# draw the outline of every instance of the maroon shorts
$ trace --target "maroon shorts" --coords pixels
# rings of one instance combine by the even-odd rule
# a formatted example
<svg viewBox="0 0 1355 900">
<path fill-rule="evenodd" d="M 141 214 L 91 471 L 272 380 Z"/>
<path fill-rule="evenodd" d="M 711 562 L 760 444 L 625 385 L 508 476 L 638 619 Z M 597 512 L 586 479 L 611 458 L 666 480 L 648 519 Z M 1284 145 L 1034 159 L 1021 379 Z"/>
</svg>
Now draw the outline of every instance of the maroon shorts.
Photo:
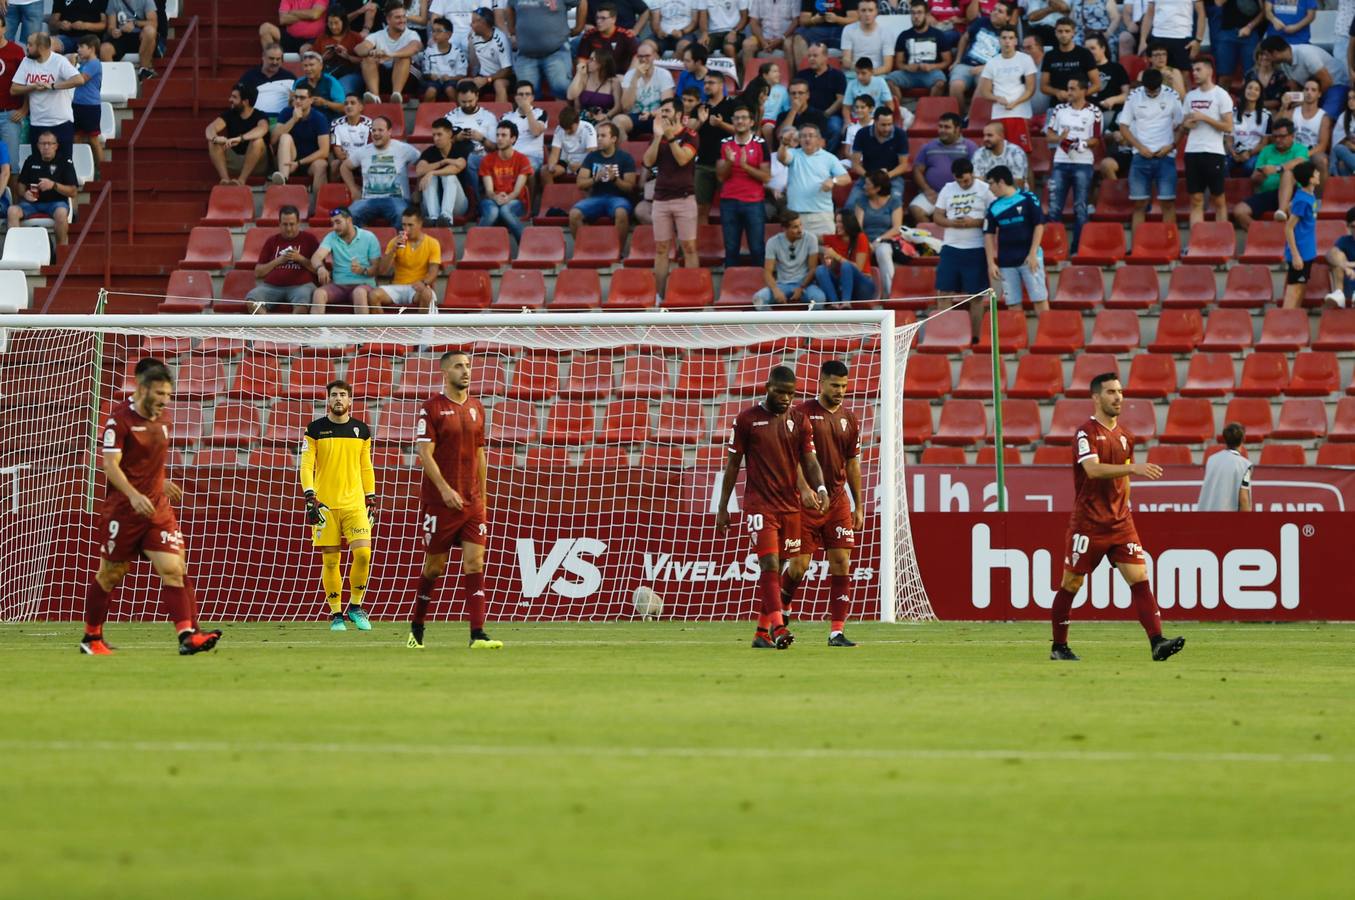
<svg viewBox="0 0 1355 900">
<path fill-rule="evenodd" d="M 1092 572 L 1103 558 L 1108 557 L 1112 565 L 1127 564 L 1142 565 L 1146 563 L 1144 551 L 1136 532 L 1132 527 L 1111 532 L 1096 532 L 1088 528 L 1072 525 L 1067 533 L 1064 566 L 1068 570 L 1083 576 Z"/>
<path fill-rule="evenodd" d="M 744 530 L 752 535 L 755 553 L 759 558 L 775 554 L 783 559 L 799 555 L 801 551 L 801 524 L 799 511 L 785 512 L 776 511 L 772 512 L 751 508 L 744 511 Z"/>
<path fill-rule="evenodd" d="M 103 513 L 98 530 L 101 553 L 104 559 L 115 563 L 129 562 L 142 557 L 148 552 L 183 553 L 184 543 L 175 515 L 166 503 L 150 517 L 144 517 L 130 510 L 122 510 L 112 513 Z"/>
<path fill-rule="evenodd" d="M 846 492 L 842 491 L 830 504 L 829 508 L 823 512 L 807 509 L 801 510 L 801 542 L 800 555 L 812 555 L 819 550 L 850 549 L 854 547 L 854 533 L 850 506 Z"/>
<path fill-rule="evenodd" d="M 485 546 L 487 542 L 487 527 L 483 505 L 477 504 L 458 511 L 443 505 L 432 505 L 425 503 L 421 505 L 421 527 L 427 554 L 439 555 L 448 553 L 452 547 L 467 543 Z"/>
<path fill-rule="evenodd" d="M 359 288 L 363 288 L 369 291 L 376 290 L 372 287 L 364 284 L 338 284 L 331 281 L 320 289 L 326 294 L 326 305 L 353 305 L 353 293 Z"/>
</svg>

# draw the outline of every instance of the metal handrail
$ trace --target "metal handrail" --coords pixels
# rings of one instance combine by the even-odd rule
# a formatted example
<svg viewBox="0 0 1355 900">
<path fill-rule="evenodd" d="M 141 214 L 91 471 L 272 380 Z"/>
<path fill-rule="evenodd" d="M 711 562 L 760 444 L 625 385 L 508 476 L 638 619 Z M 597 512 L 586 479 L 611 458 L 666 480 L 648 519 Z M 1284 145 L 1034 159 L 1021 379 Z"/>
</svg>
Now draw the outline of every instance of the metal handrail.
<svg viewBox="0 0 1355 900">
<path fill-rule="evenodd" d="M 48 292 L 42 311 L 46 313 L 59 293 L 90 232 L 97 224 L 99 215 L 104 212 L 107 216 L 107 223 L 104 232 L 104 270 L 103 275 L 105 286 L 111 280 L 112 236 L 113 229 L 112 204 L 112 183 L 105 181 L 86 215 L 86 223 L 77 236 Z"/>
</svg>

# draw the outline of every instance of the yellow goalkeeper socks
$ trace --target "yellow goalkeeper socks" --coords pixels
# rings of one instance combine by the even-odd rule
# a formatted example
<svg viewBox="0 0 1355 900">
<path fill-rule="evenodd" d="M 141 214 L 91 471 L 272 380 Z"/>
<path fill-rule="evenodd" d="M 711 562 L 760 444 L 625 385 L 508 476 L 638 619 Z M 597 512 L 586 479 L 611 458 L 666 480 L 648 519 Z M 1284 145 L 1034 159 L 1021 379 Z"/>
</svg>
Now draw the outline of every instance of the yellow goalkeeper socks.
<svg viewBox="0 0 1355 900">
<path fill-rule="evenodd" d="M 351 563 L 349 575 L 351 594 L 350 602 L 354 605 L 361 605 L 364 599 L 371 568 L 372 553 L 370 547 L 360 547 L 351 549 Z"/>
<path fill-rule="evenodd" d="M 340 553 L 335 552 L 323 554 L 322 585 L 332 614 L 340 614 L 342 607 L 342 592 L 343 582 Z"/>
</svg>

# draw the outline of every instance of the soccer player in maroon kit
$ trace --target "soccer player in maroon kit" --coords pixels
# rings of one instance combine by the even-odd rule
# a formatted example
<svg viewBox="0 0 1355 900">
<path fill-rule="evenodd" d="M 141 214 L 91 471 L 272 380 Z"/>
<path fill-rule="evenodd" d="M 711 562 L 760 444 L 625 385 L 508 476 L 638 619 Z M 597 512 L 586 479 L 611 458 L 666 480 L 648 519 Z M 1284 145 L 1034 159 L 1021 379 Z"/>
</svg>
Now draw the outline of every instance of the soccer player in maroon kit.
<svg viewBox="0 0 1355 900">
<path fill-rule="evenodd" d="M 190 655 L 213 649 L 221 635 L 221 631 L 200 632 L 196 626 L 196 608 L 192 587 L 186 576 L 183 555 L 183 539 L 170 503 L 182 497 L 179 487 L 165 481 L 165 462 L 169 446 L 170 422 L 162 416 L 173 395 L 173 378 L 167 368 L 159 364 L 137 365 L 136 388 L 131 398 L 115 407 L 104 426 L 102 467 L 109 487 L 101 507 L 100 533 L 102 560 L 86 596 L 85 633 L 78 649 L 89 655 L 110 655 L 113 651 L 102 636 L 111 595 L 138 555 L 148 559 L 161 579 L 161 601 L 178 634 L 180 655 Z"/>
<path fill-rule="evenodd" d="M 829 603 L 830 634 L 827 645 L 834 647 L 855 647 L 843 632 L 850 605 L 850 567 L 855 538 L 864 525 L 864 506 L 859 459 L 859 424 L 855 415 L 843 406 L 847 391 L 849 370 L 841 360 L 828 360 L 820 369 L 819 394 L 795 407 L 809 422 L 828 497 L 826 510 L 801 510 L 801 551 L 790 560 L 783 577 L 782 594 L 783 613 L 788 619 L 793 598 L 818 548 L 825 551 L 829 567 L 830 598 Z M 855 507 L 853 513 L 845 488 L 850 490 Z"/>
<path fill-rule="evenodd" d="M 1077 431 L 1074 444 L 1075 503 L 1068 530 L 1062 584 L 1054 599 L 1051 614 L 1053 635 L 1050 656 L 1051 660 L 1079 660 L 1066 643 L 1073 601 L 1085 578 L 1107 556 L 1130 586 L 1134 610 L 1150 641 L 1153 660 L 1163 661 L 1181 650 L 1185 642 L 1183 637 L 1165 638 L 1162 633 L 1160 614 L 1147 578 L 1146 562 L 1129 506 L 1130 475 L 1157 480 L 1163 469 L 1152 463 L 1133 463 L 1134 437 L 1117 423 L 1123 405 L 1123 389 L 1116 373 L 1098 375 L 1090 381 L 1095 414 Z"/>
<path fill-rule="evenodd" d="M 485 634 L 486 600 L 482 584 L 487 530 L 485 507 L 487 470 L 485 447 L 485 410 L 469 392 L 472 365 L 470 355 L 463 351 L 449 351 L 440 358 L 444 392 L 422 404 L 415 438 L 418 457 L 424 472 L 421 490 L 421 524 L 426 551 L 421 574 L 416 588 L 415 605 L 407 647 L 422 650 L 427 610 L 432 601 L 436 581 L 444 573 L 450 548 L 455 544 L 461 545 L 462 590 L 470 622 L 470 648 L 475 649 L 501 649 L 503 644 Z"/>
<path fill-rule="evenodd" d="M 799 556 L 801 540 L 799 470 L 803 471 L 804 480 L 813 489 L 812 502 L 817 510 L 827 509 L 828 493 L 816 455 L 812 430 L 802 412 L 791 409 L 796 393 L 796 378 L 793 369 L 777 365 L 769 374 L 765 399 L 737 416 L 731 430 L 715 527 L 723 533 L 731 526 L 728 508 L 741 463 L 747 458 L 747 481 L 744 499 L 745 527 L 752 536 L 760 570 L 757 591 L 760 615 L 752 648 L 786 650 L 795 639 L 784 625 L 781 597 L 781 563 L 783 556 Z"/>
</svg>

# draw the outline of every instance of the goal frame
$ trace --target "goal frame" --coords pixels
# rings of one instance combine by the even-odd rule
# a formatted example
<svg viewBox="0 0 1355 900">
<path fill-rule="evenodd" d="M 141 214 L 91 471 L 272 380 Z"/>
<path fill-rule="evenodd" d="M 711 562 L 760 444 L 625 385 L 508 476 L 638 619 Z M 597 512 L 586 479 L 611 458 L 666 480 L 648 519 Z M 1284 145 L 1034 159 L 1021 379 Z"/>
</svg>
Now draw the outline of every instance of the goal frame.
<svg viewBox="0 0 1355 900">
<path fill-rule="evenodd" d="M 482 329 L 489 333 L 500 329 L 653 326 L 875 325 L 880 329 L 879 347 L 881 396 L 890 398 L 889 409 L 880 411 L 880 521 L 890 523 L 890 539 L 880 539 L 879 622 L 897 622 L 899 560 L 895 538 L 908 510 L 899 495 L 902 460 L 897 444 L 902 408 L 896 341 L 898 327 L 892 310 L 818 311 L 658 311 L 600 312 L 443 312 L 388 315 L 334 314 L 160 314 L 138 315 L 100 314 L 19 314 L 0 317 L 0 355 L 8 350 L 9 332 L 23 330 L 110 331 L 236 329 L 398 328 L 405 329 L 434 328 Z"/>
</svg>

